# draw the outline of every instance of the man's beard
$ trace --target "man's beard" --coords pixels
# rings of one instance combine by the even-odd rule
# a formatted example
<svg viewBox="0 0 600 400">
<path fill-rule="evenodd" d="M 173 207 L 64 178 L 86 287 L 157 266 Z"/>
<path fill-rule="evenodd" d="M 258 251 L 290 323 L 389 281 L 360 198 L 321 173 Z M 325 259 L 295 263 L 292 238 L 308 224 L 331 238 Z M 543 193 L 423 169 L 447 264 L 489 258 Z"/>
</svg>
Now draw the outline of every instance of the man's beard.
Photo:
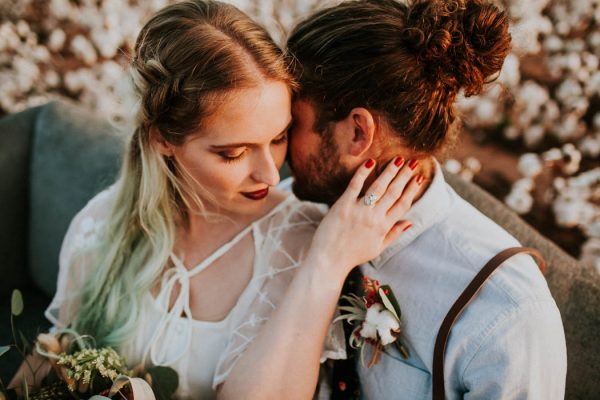
<svg viewBox="0 0 600 400">
<path fill-rule="evenodd" d="M 322 145 L 319 149 L 319 153 L 310 155 L 301 169 L 290 160 L 294 181 L 292 188 L 294 193 L 299 199 L 328 204 L 331 206 L 343 193 L 347 187 L 353 175 L 351 172 L 345 170 L 339 163 L 340 155 L 338 149 L 333 141 L 332 135 L 325 133 L 323 136 Z"/>
</svg>

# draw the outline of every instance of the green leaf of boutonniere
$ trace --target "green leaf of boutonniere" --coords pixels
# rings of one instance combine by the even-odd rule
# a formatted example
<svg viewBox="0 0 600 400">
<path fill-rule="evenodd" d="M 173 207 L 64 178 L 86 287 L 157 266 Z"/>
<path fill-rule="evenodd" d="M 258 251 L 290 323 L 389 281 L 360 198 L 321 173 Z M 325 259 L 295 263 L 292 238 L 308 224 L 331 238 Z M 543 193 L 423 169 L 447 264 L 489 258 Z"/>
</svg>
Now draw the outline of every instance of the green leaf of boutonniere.
<svg viewBox="0 0 600 400">
<path fill-rule="evenodd" d="M 394 295 L 392 290 L 389 285 L 384 285 L 379 288 L 379 294 L 383 301 L 386 308 L 390 308 L 394 310 L 396 314 L 396 317 L 400 320 L 402 315 L 400 307 L 398 302 Z"/>
</svg>

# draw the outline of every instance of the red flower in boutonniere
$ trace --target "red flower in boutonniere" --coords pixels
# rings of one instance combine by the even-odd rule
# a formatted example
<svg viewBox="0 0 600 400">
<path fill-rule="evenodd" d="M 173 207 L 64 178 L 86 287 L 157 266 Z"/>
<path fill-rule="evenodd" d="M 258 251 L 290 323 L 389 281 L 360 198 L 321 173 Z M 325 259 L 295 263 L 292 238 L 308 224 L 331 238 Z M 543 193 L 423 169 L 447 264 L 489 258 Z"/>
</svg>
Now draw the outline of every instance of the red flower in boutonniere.
<svg viewBox="0 0 600 400">
<path fill-rule="evenodd" d="M 345 295 L 340 298 L 350 304 L 337 307 L 341 314 L 335 321 L 344 320 L 355 326 L 348 342 L 352 348 L 361 349 L 361 360 L 364 364 L 365 343 L 371 344 L 374 348 L 371 359 L 368 364 L 369 368 L 377 363 L 385 346 L 393 343 L 405 359 L 409 357 L 408 351 L 398 338 L 401 332 L 401 311 L 398 303 L 391 289 L 388 285 L 381 286 L 379 282 L 363 276 L 364 296 L 360 297 L 355 294 Z"/>
</svg>

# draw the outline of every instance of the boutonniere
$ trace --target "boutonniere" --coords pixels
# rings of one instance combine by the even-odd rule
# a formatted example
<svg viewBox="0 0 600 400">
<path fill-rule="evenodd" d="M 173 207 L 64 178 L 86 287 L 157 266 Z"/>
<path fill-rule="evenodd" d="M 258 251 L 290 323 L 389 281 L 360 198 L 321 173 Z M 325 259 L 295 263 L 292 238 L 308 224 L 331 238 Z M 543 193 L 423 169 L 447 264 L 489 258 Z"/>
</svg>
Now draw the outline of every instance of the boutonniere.
<svg viewBox="0 0 600 400">
<path fill-rule="evenodd" d="M 337 306 L 341 314 L 334 321 L 344 320 L 354 326 L 348 342 L 352 348 L 360 349 L 361 361 L 364 366 L 364 356 L 366 344 L 372 345 L 373 349 L 371 358 L 368 364 L 369 369 L 379 361 L 383 348 L 393 343 L 404 359 L 409 357 L 408 351 L 399 338 L 401 331 L 401 312 L 400 307 L 389 285 L 380 285 L 379 281 L 363 277 L 364 296 L 360 297 L 354 293 L 340 297 L 349 304 Z"/>
</svg>

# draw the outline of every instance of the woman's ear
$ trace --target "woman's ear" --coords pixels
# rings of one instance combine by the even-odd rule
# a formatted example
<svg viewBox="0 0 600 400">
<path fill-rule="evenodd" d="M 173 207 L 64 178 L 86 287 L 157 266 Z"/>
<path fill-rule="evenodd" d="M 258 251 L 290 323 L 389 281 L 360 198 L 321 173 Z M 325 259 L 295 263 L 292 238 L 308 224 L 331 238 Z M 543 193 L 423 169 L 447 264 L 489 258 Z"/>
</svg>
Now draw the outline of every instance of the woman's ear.
<svg viewBox="0 0 600 400">
<path fill-rule="evenodd" d="M 370 150 L 374 140 L 376 128 L 376 125 L 374 115 L 366 108 L 359 107 L 352 109 L 348 117 L 348 122 L 353 131 L 350 142 L 348 144 L 348 153 L 355 157 L 362 157 Z"/>
<path fill-rule="evenodd" d="M 164 156 L 170 157 L 174 155 L 173 149 L 173 145 L 164 139 L 157 128 L 154 126 L 150 126 L 149 131 L 150 143 L 158 152 Z"/>
</svg>

